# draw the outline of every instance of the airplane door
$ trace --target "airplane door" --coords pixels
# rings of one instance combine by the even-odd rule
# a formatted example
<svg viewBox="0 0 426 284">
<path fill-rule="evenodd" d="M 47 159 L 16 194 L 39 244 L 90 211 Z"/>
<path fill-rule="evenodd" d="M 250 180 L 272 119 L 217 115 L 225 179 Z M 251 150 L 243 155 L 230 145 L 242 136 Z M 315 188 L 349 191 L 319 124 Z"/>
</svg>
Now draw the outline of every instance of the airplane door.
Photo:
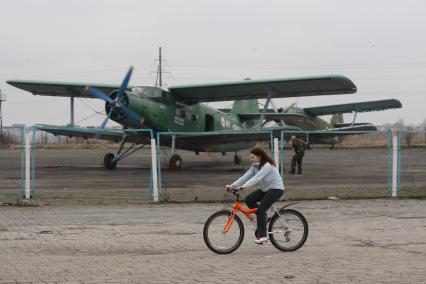
<svg viewBox="0 0 426 284">
<path fill-rule="evenodd" d="M 213 131 L 214 129 L 214 120 L 213 116 L 206 114 L 205 117 L 205 131 Z"/>
</svg>

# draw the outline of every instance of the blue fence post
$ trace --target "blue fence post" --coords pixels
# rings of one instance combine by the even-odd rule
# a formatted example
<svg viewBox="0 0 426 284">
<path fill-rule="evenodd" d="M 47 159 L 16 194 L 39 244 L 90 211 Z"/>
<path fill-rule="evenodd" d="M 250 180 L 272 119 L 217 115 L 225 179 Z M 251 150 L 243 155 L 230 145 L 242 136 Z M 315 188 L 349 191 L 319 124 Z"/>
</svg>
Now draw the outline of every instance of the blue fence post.
<svg viewBox="0 0 426 284">
<path fill-rule="evenodd" d="M 31 149 L 31 158 L 30 162 L 31 166 L 31 195 L 32 199 L 36 199 L 37 195 L 36 197 L 35 177 L 35 161 L 36 141 L 36 131 L 38 131 L 37 127 L 33 127 L 35 126 L 31 127 L 32 134 Z"/>
<path fill-rule="evenodd" d="M 161 132 L 157 132 L 157 170 L 158 183 L 159 199 L 162 201 L 164 201 L 164 197 L 162 185 L 161 166 L 161 159 L 160 154 L 161 148 L 160 139 Z"/>
</svg>

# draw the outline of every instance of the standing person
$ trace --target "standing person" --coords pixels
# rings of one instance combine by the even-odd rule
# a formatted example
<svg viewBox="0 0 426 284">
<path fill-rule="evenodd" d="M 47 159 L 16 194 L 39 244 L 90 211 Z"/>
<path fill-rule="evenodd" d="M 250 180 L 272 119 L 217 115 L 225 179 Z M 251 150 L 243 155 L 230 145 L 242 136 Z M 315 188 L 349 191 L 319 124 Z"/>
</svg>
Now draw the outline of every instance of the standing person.
<svg viewBox="0 0 426 284">
<path fill-rule="evenodd" d="M 305 147 L 301 140 L 295 137 L 297 136 L 293 135 L 291 136 L 292 146 L 295 152 L 294 156 L 292 157 L 291 164 L 291 169 L 289 173 L 294 174 L 296 173 L 296 164 L 297 162 L 298 169 L 297 174 L 301 174 L 302 172 L 302 163 L 303 157 L 305 153 Z"/>
<path fill-rule="evenodd" d="M 260 189 L 253 192 L 246 197 L 245 202 L 250 209 L 257 208 L 257 226 L 255 244 L 262 244 L 268 241 L 266 228 L 267 218 L 267 210 L 271 207 L 274 202 L 278 201 L 284 192 L 284 186 L 283 181 L 278 171 L 272 158 L 267 154 L 265 150 L 259 147 L 255 147 L 250 152 L 250 160 L 253 164 L 248 171 L 240 178 L 230 185 L 225 186 L 226 189 L 230 189 L 241 190 L 245 188 L 251 187 L 257 184 L 260 185 Z"/>
</svg>

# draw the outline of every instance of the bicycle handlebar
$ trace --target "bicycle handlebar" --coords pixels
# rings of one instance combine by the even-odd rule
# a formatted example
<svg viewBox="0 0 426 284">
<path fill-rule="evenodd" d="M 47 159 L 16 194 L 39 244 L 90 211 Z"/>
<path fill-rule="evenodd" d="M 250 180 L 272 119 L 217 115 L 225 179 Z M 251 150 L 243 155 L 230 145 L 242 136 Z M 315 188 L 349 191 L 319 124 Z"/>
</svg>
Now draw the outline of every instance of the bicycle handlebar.
<svg viewBox="0 0 426 284">
<path fill-rule="evenodd" d="M 240 195 L 237 193 L 235 193 L 239 191 L 238 190 L 232 189 L 228 189 L 225 191 L 230 192 L 237 197 L 237 200 L 239 200 Z"/>
</svg>

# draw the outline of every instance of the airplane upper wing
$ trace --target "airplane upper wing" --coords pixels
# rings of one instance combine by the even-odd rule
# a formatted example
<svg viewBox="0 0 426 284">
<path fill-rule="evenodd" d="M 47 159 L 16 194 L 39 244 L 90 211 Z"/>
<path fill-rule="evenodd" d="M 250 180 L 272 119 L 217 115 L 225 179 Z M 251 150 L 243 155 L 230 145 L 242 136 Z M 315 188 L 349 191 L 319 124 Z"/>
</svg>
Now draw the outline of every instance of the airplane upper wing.
<svg viewBox="0 0 426 284">
<path fill-rule="evenodd" d="M 50 96 L 70 97 L 95 98 L 87 94 L 84 90 L 85 86 L 95 87 L 100 90 L 107 94 L 119 89 L 120 85 L 93 84 L 77 83 L 56 82 L 40 81 L 8 80 L 7 83 L 13 86 L 29 92 L 35 95 Z M 128 88 L 133 88 L 129 86 Z"/>
<path fill-rule="evenodd" d="M 188 104 L 192 104 L 202 102 L 229 101 L 236 100 L 259 99 L 266 98 L 268 94 L 268 88 L 272 94 L 271 98 L 311 96 L 342 94 L 348 94 L 355 93 L 357 89 L 353 82 L 349 79 L 343 76 L 333 75 L 328 76 L 308 77 L 284 79 L 264 80 L 246 80 L 226 83 L 179 86 L 170 87 L 169 91 L 174 98 L 179 101 Z"/>
<path fill-rule="evenodd" d="M 207 102 L 241 100 L 266 98 L 269 91 L 273 98 L 311 96 L 355 93 L 357 89 L 351 80 L 343 76 L 329 75 L 330 76 L 306 77 L 285 79 L 263 80 L 246 80 L 233 82 L 170 87 L 168 91 L 177 101 L 188 104 L 192 104 L 202 102 Z M 95 87 L 107 94 L 115 90 L 119 89 L 119 85 L 75 83 L 60 82 L 38 81 L 8 80 L 7 83 L 11 85 L 29 92 L 35 95 L 52 96 L 94 98 L 84 92 L 85 86 Z M 128 89 L 132 89 L 135 86 L 129 86 Z"/>
<path fill-rule="evenodd" d="M 389 99 L 387 100 L 383 100 L 363 102 L 350 103 L 346 104 L 335 105 L 315 107 L 308 108 L 304 108 L 304 111 L 308 114 L 312 116 L 317 116 L 334 114 L 341 113 L 349 113 L 354 111 L 359 112 L 377 111 L 395 108 L 402 108 L 401 102 L 395 99 Z"/>
</svg>

